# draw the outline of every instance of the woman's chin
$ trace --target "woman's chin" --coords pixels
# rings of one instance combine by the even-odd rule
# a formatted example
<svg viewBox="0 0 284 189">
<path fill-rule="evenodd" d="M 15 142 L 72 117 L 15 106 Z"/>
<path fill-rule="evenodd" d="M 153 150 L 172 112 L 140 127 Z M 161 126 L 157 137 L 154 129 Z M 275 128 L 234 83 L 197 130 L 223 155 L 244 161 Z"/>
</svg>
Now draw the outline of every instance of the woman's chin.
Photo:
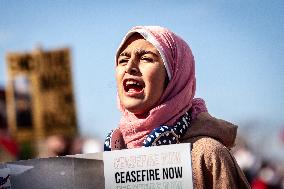
<svg viewBox="0 0 284 189">
<path fill-rule="evenodd" d="M 141 115 L 145 114 L 146 110 L 140 108 L 132 107 L 126 107 L 125 109 L 129 112 L 130 112 L 136 115 Z"/>
<path fill-rule="evenodd" d="M 127 111 L 132 113 L 138 116 L 140 115 L 141 116 L 148 114 L 148 108 L 143 105 L 144 104 L 128 104 L 123 106 Z"/>
</svg>

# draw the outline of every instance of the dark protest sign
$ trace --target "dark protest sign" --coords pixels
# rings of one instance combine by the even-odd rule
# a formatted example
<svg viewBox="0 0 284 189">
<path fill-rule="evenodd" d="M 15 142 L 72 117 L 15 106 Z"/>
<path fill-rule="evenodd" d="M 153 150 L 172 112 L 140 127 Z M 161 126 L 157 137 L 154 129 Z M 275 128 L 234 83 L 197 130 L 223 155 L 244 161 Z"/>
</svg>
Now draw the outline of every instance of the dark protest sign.
<svg viewBox="0 0 284 189">
<path fill-rule="evenodd" d="M 38 49 L 31 52 L 12 52 L 8 53 L 6 58 L 7 66 L 7 88 L 6 92 L 7 108 L 7 115 L 9 129 L 15 138 L 20 143 L 32 143 L 46 138 L 46 136 L 57 134 L 61 134 L 67 137 L 71 137 L 77 135 L 77 122 L 72 81 L 72 77 L 71 50 L 68 48 L 59 48 L 61 49 L 45 50 Z"/>
<path fill-rule="evenodd" d="M 89 159 L 76 158 L 70 157 L 58 157 L 54 158 L 35 159 L 4 164 L 0 164 L 0 179 L 4 182 L 0 184 L 0 189 L 85 189 L 104 188 L 103 163 L 101 160 Z"/>
</svg>

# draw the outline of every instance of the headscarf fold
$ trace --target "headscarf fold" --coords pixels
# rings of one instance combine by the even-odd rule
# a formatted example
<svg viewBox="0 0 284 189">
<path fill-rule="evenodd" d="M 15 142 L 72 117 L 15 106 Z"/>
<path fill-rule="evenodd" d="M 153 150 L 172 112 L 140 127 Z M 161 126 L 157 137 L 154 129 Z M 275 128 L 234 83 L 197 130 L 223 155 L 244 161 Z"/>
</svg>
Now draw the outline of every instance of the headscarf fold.
<svg viewBox="0 0 284 189">
<path fill-rule="evenodd" d="M 185 41 L 168 29 L 157 26 L 138 26 L 133 28 L 127 33 L 117 51 L 116 60 L 122 46 L 131 35 L 138 33 L 157 48 L 161 56 L 166 69 L 169 80 L 169 82 L 159 101 L 157 106 L 152 108 L 146 118 L 140 118 L 128 111 L 119 103 L 119 108 L 122 113 L 122 117 L 119 124 L 119 128 L 122 134 L 128 148 L 133 148 L 142 146 L 143 141 L 148 134 L 154 129 L 162 125 L 171 126 L 184 114 L 191 108 L 193 109 L 194 117 L 199 113 L 207 110 L 204 101 L 201 99 L 193 99 L 195 94 L 196 85 L 195 72 L 195 62 L 191 50 Z"/>
</svg>

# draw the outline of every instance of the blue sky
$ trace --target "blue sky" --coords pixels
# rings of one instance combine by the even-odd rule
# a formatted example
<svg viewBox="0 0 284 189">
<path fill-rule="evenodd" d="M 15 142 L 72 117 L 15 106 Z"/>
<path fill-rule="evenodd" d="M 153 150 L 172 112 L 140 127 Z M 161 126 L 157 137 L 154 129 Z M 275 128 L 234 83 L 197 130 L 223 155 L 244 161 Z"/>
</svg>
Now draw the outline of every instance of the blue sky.
<svg viewBox="0 0 284 189">
<path fill-rule="evenodd" d="M 264 130 L 276 130 L 284 125 L 284 62 L 284 1 L 280 0 L 270 1 L 239 0 L 233 1 L 218 0 L 214 1 L 119 1 L 59 1 L 38 1 L 34 0 L 12 1 L 0 0 L 0 85 L 5 86 L 6 76 L 5 53 L 17 51 L 30 51 L 39 44 L 45 49 L 68 47 L 72 48 L 72 57 L 76 103 L 81 133 L 85 135 L 97 135 L 103 138 L 109 130 L 117 126 L 120 116 L 116 106 L 116 87 L 114 77 L 114 56 L 117 47 L 125 33 L 132 27 L 136 25 L 160 25 L 168 28 L 184 38 L 189 44 L 192 49 L 196 62 L 197 89 L 196 96 L 204 98 L 212 115 L 240 124 L 245 123 L 249 120 L 257 120 Z"/>
</svg>

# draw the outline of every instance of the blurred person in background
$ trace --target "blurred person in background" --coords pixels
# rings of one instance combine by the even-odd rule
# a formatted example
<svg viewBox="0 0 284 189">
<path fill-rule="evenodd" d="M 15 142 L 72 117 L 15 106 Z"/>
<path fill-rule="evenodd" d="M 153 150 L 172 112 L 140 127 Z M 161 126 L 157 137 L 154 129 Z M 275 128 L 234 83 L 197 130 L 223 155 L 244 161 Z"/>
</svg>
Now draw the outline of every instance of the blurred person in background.
<svg viewBox="0 0 284 189">
<path fill-rule="evenodd" d="M 92 153 L 102 152 L 103 150 L 103 143 L 97 138 L 86 138 L 84 141 L 82 149 L 82 152 L 83 154 Z"/>
<path fill-rule="evenodd" d="M 84 138 L 80 136 L 75 136 L 77 137 L 74 137 L 71 141 L 69 152 L 70 155 L 81 154 L 82 154 L 82 150 L 84 142 Z"/>
<path fill-rule="evenodd" d="M 192 162 L 193 180 L 194 188 L 227 188 L 234 189 L 250 188 L 250 187 L 243 173 L 229 150 L 234 144 L 237 128 L 236 126 L 226 121 L 214 118 L 208 112 L 204 100 L 194 98 L 196 85 L 195 72 L 195 65 L 194 58 L 190 49 L 186 42 L 178 36 L 169 30 L 158 26 L 139 26 L 133 28 L 127 33 L 117 51 L 116 58 L 116 77 L 119 100 L 119 106 L 122 116 L 119 127 L 109 133 L 105 141 L 105 151 L 129 148 L 134 148 L 155 146 L 182 143 L 192 143 L 192 148 L 191 152 Z"/>
<path fill-rule="evenodd" d="M 258 172 L 257 176 L 253 179 L 251 185 L 252 189 L 282 189 L 281 183 L 281 179 L 280 175 L 274 166 L 269 162 L 263 162 L 261 167 Z"/>
<path fill-rule="evenodd" d="M 78 136 L 74 138 L 71 143 L 70 148 L 69 154 L 71 155 L 80 154 L 95 153 L 104 151 L 103 150 L 103 144 L 101 140 L 98 139 L 100 138 L 94 137 L 82 137 Z"/>
<path fill-rule="evenodd" d="M 247 143 L 243 138 L 239 137 L 237 139 L 236 146 L 233 148 L 232 153 L 236 159 L 237 162 L 240 167 L 243 171 L 249 183 L 251 183 L 254 178 L 256 175 L 261 165 L 261 160 L 258 158 L 257 157 L 249 147 Z"/>
<path fill-rule="evenodd" d="M 68 154 L 68 143 L 65 137 L 59 134 L 54 134 L 56 135 L 51 135 L 46 138 L 43 144 L 40 148 L 39 157 L 43 158 L 44 157 L 49 157 L 64 156 Z"/>
</svg>

